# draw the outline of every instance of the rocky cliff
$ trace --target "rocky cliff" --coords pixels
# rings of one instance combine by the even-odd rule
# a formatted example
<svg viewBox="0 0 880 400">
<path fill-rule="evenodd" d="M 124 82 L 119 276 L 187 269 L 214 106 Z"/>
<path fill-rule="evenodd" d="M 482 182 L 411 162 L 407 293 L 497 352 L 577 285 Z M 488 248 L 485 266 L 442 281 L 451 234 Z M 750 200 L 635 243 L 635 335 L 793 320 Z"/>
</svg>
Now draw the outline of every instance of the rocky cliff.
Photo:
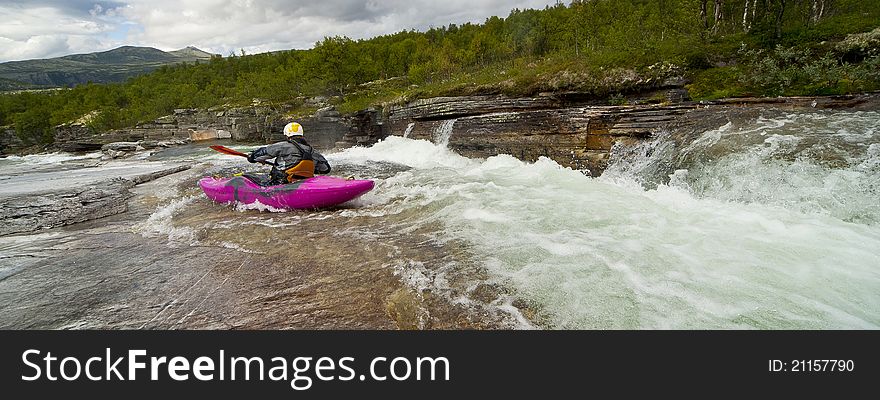
<svg viewBox="0 0 880 400">
<path fill-rule="evenodd" d="M 56 127 L 55 142 L 57 147 L 64 151 L 94 151 L 109 143 L 119 142 L 157 141 L 227 139 L 252 142 L 269 142 L 283 139 L 280 133 L 284 125 L 293 120 L 288 114 L 291 109 L 282 107 L 253 106 L 249 107 L 198 109 L 176 109 L 173 114 L 130 128 L 98 134 L 82 123 L 73 123 Z M 332 108 L 320 110 L 314 117 L 297 119 L 304 127 L 312 144 L 321 149 L 333 148 L 351 130 L 352 124 Z"/>
<path fill-rule="evenodd" d="M 345 117 L 330 107 L 319 110 L 313 117 L 296 119 L 304 125 L 310 141 L 321 150 L 359 145 L 370 145 L 391 134 L 442 143 L 465 156 L 484 157 L 500 154 L 510 154 L 527 161 L 534 161 L 545 155 L 564 166 L 586 171 L 595 176 L 604 171 L 614 146 L 628 146 L 653 137 L 664 131 L 684 132 L 713 129 L 738 116 L 755 116 L 762 110 L 833 108 L 880 109 L 880 94 L 822 97 L 744 98 L 707 102 L 691 102 L 681 89 L 672 88 L 649 96 L 626 99 L 627 105 L 594 105 L 570 93 L 554 93 L 528 98 L 512 98 L 501 96 L 442 97 L 418 100 L 405 104 L 361 111 Z M 56 144 L 62 151 L 96 150 L 111 142 L 163 141 L 186 139 L 230 138 L 237 141 L 266 142 L 281 140 L 280 130 L 291 118 L 287 108 L 255 106 L 251 107 L 174 110 L 173 114 L 132 128 L 96 134 L 81 123 L 57 127 Z"/>
<path fill-rule="evenodd" d="M 704 103 L 666 101 L 661 104 L 642 104 L 619 106 L 568 106 L 556 96 L 512 99 L 514 98 L 478 96 L 427 99 L 387 108 L 383 133 L 447 143 L 450 148 L 466 156 L 485 157 L 501 154 L 510 154 L 527 161 L 534 161 L 545 155 L 564 166 L 586 171 L 595 176 L 603 173 L 614 145 L 632 145 L 652 137 L 665 130 L 682 132 L 711 129 L 723 125 L 735 114 L 752 114 L 763 109 L 858 108 L 880 110 L 880 95 L 754 99 L 733 99 Z M 678 101 L 687 96 L 677 96 Z"/>
</svg>

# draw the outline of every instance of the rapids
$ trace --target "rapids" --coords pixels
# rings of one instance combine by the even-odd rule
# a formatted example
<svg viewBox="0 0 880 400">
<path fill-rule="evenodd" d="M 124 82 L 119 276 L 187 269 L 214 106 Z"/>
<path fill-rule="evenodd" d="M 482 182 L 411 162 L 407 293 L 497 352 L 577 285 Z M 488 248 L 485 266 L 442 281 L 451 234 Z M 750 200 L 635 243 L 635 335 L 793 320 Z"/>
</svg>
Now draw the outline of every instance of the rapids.
<svg viewBox="0 0 880 400">
<path fill-rule="evenodd" d="M 436 241 L 464 241 L 475 263 L 487 269 L 490 279 L 510 287 L 540 311 L 539 325 L 555 328 L 873 328 L 880 326 L 880 131 L 880 114 L 873 112 L 818 112 L 759 119 L 739 126 L 732 123 L 704 133 L 682 146 L 665 134 L 637 149 L 617 154 L 608 171 L 596 180 L 545 159 L 529 164 L 503 154 L 480 161 L 462 158 L 441 145 L 392 137 L 370 148 L 353 148 L 332 156 L 333 161 L 362 164 L 378 161 L 401 163 L 411 168 L 384 179 L 375 191 L 363 197 L 364 207 L 350 211 L 383 217 L 408 212 L 407 228 L 436 225 Z"/>
<path fill-rule="evenodd" d="M 27 309 L 4 320 L 3 326 L 68 327 L 214 327 L 276 328 L 281 327 L 646 329 L 875 329 L 880 327 L 880 145 L 880 112 L 821 111 L 770 115 L 697 133 L 665 132 L 635 148 L 615 149 L 608 170 L 597 179 L 544 158 L 530 164 L 505 154 L 478 160 L 466 158 L 445 147 L 456 126 L 451 120 L 434 134 L 435 143 L 392 136 L 370 147 L 358 147 L 327 154 L 336 175 L 377 180 L 375 190 L 352 202 L 330 210 L 286 211 L 257 206 L 225 206 L 209 202 L 195 184 L 199 177 L 259 169 L 243 160 L 214 153 L 197 145 L 170 149 L 149 158 L 154 163 L 195 163 L 199 167 L 136 187 L 137 197 L 129 214 L 54 233 L 0 238 L 0 256 L 13 260 L 27 248 L 67 249 L 65 243 L 117 242 L 93 258 L 86 250 L 64 255 L 72 263 L 93 261 L 121 267 L 118 277 L 140 273 L 156 283 L 139 301 L 120 300 L 126 307 L 106 318 L 61 316 L 52 321 L 35 322 Z M 9 273 L 23 277 L 38 264 L 41 282 L 49 282 L 60 257 L 37 264 L 20 257 Z M 122 245 L 158 257 L 129 267 Z M 17 293 L 15 279 L 0 276 L 0 295 Z M 226 262 L 215 267 L 202 256 L 223 253 Z M 34 310 L 54 307 L 33 293 Z M 174 298 L 163 306 L 149 296 Z M 81 286 L 93 285 L 87 272 Z"/>
</svg>

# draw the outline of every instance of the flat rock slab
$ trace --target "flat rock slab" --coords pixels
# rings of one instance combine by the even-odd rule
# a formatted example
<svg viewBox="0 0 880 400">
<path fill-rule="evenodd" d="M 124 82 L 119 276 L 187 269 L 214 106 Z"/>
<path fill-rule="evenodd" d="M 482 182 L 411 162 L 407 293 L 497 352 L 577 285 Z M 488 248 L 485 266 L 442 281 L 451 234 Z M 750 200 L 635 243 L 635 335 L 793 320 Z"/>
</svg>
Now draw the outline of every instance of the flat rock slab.
<svg viewBox="0 0 880 400">
<path fill-rule="evenodd" d="M 41 229 L 57 227 L 113 215 L 123 212 L 127 209 L 127 201 L 133 194 L 128 190 L 135 185 L 167 175 L 189 169 L 190 165 L 170 165 L 162 163 L 141 163 L 135 164 L 122 164 L 70 170 L 54 171 L 41 171 L 8 176 L 0 181 L 0 235 L 36 231 Z"/>
</svg>

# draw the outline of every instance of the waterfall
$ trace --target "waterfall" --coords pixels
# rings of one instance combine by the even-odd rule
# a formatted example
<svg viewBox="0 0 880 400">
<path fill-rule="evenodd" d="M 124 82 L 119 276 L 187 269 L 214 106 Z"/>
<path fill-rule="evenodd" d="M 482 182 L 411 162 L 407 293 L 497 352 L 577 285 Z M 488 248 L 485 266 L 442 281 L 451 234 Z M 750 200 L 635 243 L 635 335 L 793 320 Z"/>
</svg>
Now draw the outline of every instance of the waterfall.
<svg viewBox="0 0 880 400">
<path fill-rule="evenodd" d="M 403 135 L 403 138 L 408 138 L 409 135 L 414 127 L 415 124 L 411 122 L 411 123 L 408 124 Z"/>
<path fill-rule="evenodd" d="M 452 119 L 450 120 L 445 120 L 435 129 L 433 137 L 434 137 L 434 143 L 441 146 L 446 147 L 448 146 L 449 140 L 453 130 L 453 127 L 457 119 Z"/>
</svg>

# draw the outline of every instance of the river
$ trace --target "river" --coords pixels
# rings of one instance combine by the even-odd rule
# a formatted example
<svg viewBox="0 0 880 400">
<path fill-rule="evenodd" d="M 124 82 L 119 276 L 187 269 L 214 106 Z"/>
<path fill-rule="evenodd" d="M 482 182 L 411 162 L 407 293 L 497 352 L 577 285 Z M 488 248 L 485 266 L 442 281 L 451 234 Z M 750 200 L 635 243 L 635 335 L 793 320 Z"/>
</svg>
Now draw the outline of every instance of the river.
<svg viewBox="0 0 880 400">
<path fill-rule="evenodd" d="M 256 168 L 237 158 L 213 154 L 202 146 L 185 146 L 152 156 L 154 162 L 198 163 L 196 168 L 141 185 L 126 214 L 36 234 L 0 237 L 0 256 L 17 264 L 0 281 L 0 325 L 8 327 L 287 328 L 742 329 L 877 329 L 880 323 L 880 112 L 819 111 L 773 114 L 686 136 L 666 131 L 636 148 L 615 150 L 607 171 L 597 179 L 544 158 L 529 164 L 506 154 L 482 159 L 464 158 L 440 144 L 392 136 L 368 148 L 352 148 L 326 155 L 337 175 L 376 179 L 376 188 L 356 201 L 331 210 L 278 212 L 264 207 L 223 206 L 208 201 L 195 184 L 199 176 L 228 174 Z M 43 254 L 42 263 L 13 256 L 27 253 L 27 248 L 72 249 L 63 257 Z M 59 245 L 78 241 L 107 243 L 94 257 L 85 246 Z M 47 301 L 45 294 L 71 285 L 81 288 Z M 60 302 L 76 302 L 76 312 L 65 311 Z M 115 298 L 95 288 L 115 289 Z"/>
</svg>

